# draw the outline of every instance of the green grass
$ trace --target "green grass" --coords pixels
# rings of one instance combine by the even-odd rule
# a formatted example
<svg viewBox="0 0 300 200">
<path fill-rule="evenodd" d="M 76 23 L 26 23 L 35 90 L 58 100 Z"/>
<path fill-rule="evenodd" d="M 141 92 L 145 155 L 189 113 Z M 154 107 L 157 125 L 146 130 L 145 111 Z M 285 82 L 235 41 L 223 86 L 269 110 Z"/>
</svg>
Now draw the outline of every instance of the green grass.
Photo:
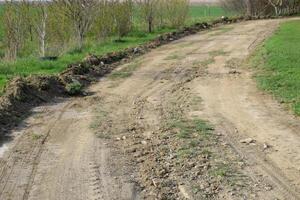
<svg viewBox="0 0 300 200">
<path fill-rule="evenodd" d="M 208 6 L 198 5 L 194 5 L 190 7 L 189 14 L 189 18 L 188 23 L 191 24 L 195 23 L 196 22 L 201 22 L 213 20 L 222 16 L 232 16 L 237 15 L 237 13 L 231 12 L 229 12 L 223 9 L 222 7 L 218 6 Z"/>
<path fill-rule="evenodd" d="M 177 129 L 178 131 L 177 137 L 184 139 L 192 138 L 194 133 L 197 133 L 198 135 L 205 136 L 205 137 L 210 135 L 214 129 L 212 129 L 214 128 L 205 121 L 200 119 L 187 120 L 187 121 L 181 119 L 177 119 L 172 121 L 169 123 L 169 128 Z"/>
<path fill-rule="evenodd" d="M 212 156 L 212 152 L 208 149 L 203 147 L 203 144 L 205 147 L 206 142 L 211 138 L 214 128 L 206 121 L 202 120 L 198 118 L 192 119 L 186 120 L 188 119 L 175 118 L 171 120 L 170 120 L 167 125 L 170 130 L 174 131 L 174 134 L 175 132 L 177 138 L 182 141 L 181 147 L 178 149 L 177 154 L 180 158 L 193 157 L 198 156 L 196 155 L 202 154 L 203 156 L 210 157 Z"/>
<path fill-rule="evenodd" d="M 161 30 L 156 30 L 154 33 L 150 34 L 141 31 L 137 31 L 130 33 L 128 37 L 124 38 L 125 42 L 118 42 L 120 43 L 114 41 L 115 38 L 111 38 L 111 40 L 104 42 L 95 44 L 91 42 L 85 46 L 85 47 L 81 52 L 73 51 L 67 53 L 61 56 L 58 60 L 54 61 L 43 61 L 33 56 L 26 57 L 17 59 L 15 62 L 10 62 L 0 61 L 0 96 L 5 85 L 10 78 L 16 76 L 16 75 L 27 76 L 31 74 L 56 74 L 63 71 L 67 66 L 68 64 L 80 61 L 89 53 L 97 55 L 102 55 L 110 52 L 122 50 L 128 47 L 132 47 L 137 45 L 142 44 L 158 36 L 159 34 L 172 31 L 174 29 L 163 29 Z M 197 22 L 203 21 L 207 21 L 215 19 L 228 14 L 223 9 L 219 7 L 213 6 L 209 8 L 205 6 L 190 6 L 189 17 L 187 25 Z M 3 38 L 3 29 L 0 23 L 0 57 L 3 53 L 3 47 L 1 47 L 2 43 L 1 39 Z M 115 76 L 121 76 L 126 75 L 130 76 L 130 73 L 123 73 Z M 3 10 L 0 6 L 0 16 Z"/>
<path fill-rule="evenodd" d="M 213 176 L 223 178 L 226 176 L 230 173 L 230 167 L 228 165 L 224 164 L 220 164 L 217 166 L 214 167 L 216 168 L 212 168 L 209 173 Z"/>
<path fill-rule="evenodd" d="M 291 21 L 282 24 L 272 37 L 268 39 L 258 52 L 253 59 L 253 64 L 260 69 L 257 75 L 257 79 L 260 87 L 263 89 L 268 91 L 275 95 L 278 99 L 281 102 L 291 106 L 292 110 L 298 115 L 300 115 L 300 33 L 300 21 Z"/>
<path fill-rule="evenodd" d="M 70 52 L 63 55 L 56 61 L 44 61 L 34 57 L 24 58 L 17 59 L 15 62 L 0 62 L 0 91 L 9 78 L 17 75 L 26 76 L 33 74 L 55 74 L 61 72 L 65 69 L 68 64 L 80 61 L 89 53 L 97 55 L 101 55 L 105 54 L 109 52 L 118 51 L 124 49 L 128 47 L 133 47 L 137 45 L 142 44 L 156 37 L 163 32 L 168 32 L 172 29 L 165 29 L 154 32 L 156 33 L 147 34 L 143 37 L 135 36 L 131 36 L 124 38 L 124 42 L 114 42 L 114 39 L 105 42 L 87 46 L 80 52 Z"/>
<path fill-rule="evenodd" d="M 134 62 L 129 64 L 125 66 L 125 67 L 120 70 L 112 72 L 108 77 L 112 79 L 118 79 L 130 77 L 137 68 L 139 67 L 140 63 L 136 61 Z"/>
</svg>

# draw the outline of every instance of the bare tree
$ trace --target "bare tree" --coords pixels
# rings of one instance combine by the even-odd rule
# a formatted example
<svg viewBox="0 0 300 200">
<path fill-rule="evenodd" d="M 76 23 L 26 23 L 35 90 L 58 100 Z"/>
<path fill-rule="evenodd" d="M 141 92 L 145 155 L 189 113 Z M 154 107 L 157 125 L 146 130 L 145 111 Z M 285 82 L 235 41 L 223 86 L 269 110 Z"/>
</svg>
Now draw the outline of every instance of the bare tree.
<svg viewBox="0 0 300 200">
<path fill-rule="evenodd" d="M 85 38 L 87 33 L 90 29 L 93 22 L 95 16 L 95 12 L 97 4 L 98 1 L 94 0 L 54 0 L 54 1 L 60 8 L 61 13 L 65 15 L 67 17 L 72 21 L 76 35 L 78 44 L 78 48 L 81 50 L 83 46 Z"/>
<path fill-rule="evenodd" d="M 168 13 L 166 17 L 168 21 L 170 26 L 173 28 L 178 28 L 182 26 L 185 22 L 188 14 L 189 8 L 189 1 L 187 0 L 166 0 L 166 8 L 164 12 Z"/>
<path fill-rule="evenodd" d="M 92 30 L 93 32 L 97 38 L 98 39 L 102 39 L 107 37 L 113 34 L 114 30 L 115 19 L 114 18 L 114 13 L 112 4 L 113 2 L 109 0 L 100 0 L 98 3 L 98 5 L 95 12 L 95 18 L 94 22 L 92 26 Z"/>
<path fill-rule="evenodd" d="M 287 15 L 294 14 L 299 11 L 300 4 L 300 0 L 222 0 L 221 3 L 224 8 L 242 12 L 243 13 L 244 13 L 248 16 L 253 16 L 272 15 Z"/>
<path fill-rule="evenodd" d="M 27 17 L 25 14 L 25 8 L 21 3 L 14 1 L 6 1 L 5 4 L 5 10 L 3 24 L 4 22 L 4 29 L 5 35 L 4 33 L 5 48 L 6 46 L 5 54 L 5 58 L 8 60 L 15 60 L 22 47 L 26 35 L 25 33 L 27 28 L 26 27 L 26 21 Z"/>
<path fill-rule="evenodd" d="M 36 34 L 38 38 L 39 46 L 39 54 L 41 57 L 45 57 L 46 51 L 46 40 L 47 34 L 48 16 L 48 12 L 49 2 L 47 1 L 41 0 L 37 0 L 28 3 L 29 13 L 31 25 Z"/>
<path fill-rule="evenodd" d="M 133 8 L 133 4 L 131 0 L 125 0 L 121 1 L 116 1 L 112 2 L 113 16 L 115 21 L 116 31 L 118 35 L 119 39 L 119 40 L 130 32 L 132 25 Z"/>
<path fill-rule="evenodd" d="M 138 0 L 137 2 L 140 8 L 140 12 L 143 19 L 147 24 L 149 33 L 153 32 L 154 27 L 154 23 L 155 17 L 157 10 L 157 1 L 159 0 Z"/>
<path fill-rule="evenodd" d="M 272 5 L 275 11 L 275 14 L 278 16 L 280 13 L 279 14 L 280 10 L 279 8 L 283 5 L 283 0 L 269 0 L 267 1 L 271 4 L 269 5 Z"/>
</svg>

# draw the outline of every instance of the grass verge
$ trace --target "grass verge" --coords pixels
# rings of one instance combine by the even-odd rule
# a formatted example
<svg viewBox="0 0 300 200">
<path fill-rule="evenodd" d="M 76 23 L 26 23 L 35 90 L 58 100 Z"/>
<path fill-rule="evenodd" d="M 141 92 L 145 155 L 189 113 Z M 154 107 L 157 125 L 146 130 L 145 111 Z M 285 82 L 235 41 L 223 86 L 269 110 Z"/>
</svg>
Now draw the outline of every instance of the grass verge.
<svg viewBox="0 0 300 200">
<path fill-rule="evenodd" d="M 300 21 L 290 21 L 281 24 L 279 28 L 272 37 L 267 40 L 264 44 L 257 52 L 252 59 L 252 65 L 258 69 L 258 72 L 256 76 L 259 87 L 271 93 L 282 103 L 289 105 L 296 115 L 300 116 L 300 33 Z"/>
<path fill-rule="evenodd" d="M 124 42 L 116 42 L 113 38 L 108 41 L 96 44 L 87 45 L 81 52 L 75 51 L 69 52 L 61 56 L 58 60 L 54 61 L 44 61 L 34 57 L 25 58 L 21 58 L 13 62 L 0 62 L 0 90 L 1 92 L 6 82 L 11 78 L 17 75 L 23 76 L 27 76 L 31 74 L 56 74 L 62 72 L 67 66 L 69 64 L 80 61 L 88 54 L 101 55 L 111 52 L 119 51 L 129 47 L 133 47 L 138 45 L 143 44 L 155 38 L 159 35 L 163 33 L 172 31 L 172 29 L 164 29 L 150 34 L 146 34 L 142 37 L 133 34 L 125 38 L 124 37 Z"/>
</svg>

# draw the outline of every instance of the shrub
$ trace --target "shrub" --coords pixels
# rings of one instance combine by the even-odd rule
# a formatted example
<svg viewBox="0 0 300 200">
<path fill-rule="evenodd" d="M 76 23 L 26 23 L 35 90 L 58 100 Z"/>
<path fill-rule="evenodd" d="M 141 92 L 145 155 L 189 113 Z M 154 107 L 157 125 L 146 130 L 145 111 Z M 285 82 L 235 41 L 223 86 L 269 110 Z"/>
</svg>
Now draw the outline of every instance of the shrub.
<svg viewBox="0 0 300 200">
<path fill-rule="evenodd" d="M 73 82 L 66 85 L 66 90 L 69 95 L 78 95 L 82 93 L 83 86 L 82 85 L 79 81 L 75 80 L 73 80 Z"/>
</svg>

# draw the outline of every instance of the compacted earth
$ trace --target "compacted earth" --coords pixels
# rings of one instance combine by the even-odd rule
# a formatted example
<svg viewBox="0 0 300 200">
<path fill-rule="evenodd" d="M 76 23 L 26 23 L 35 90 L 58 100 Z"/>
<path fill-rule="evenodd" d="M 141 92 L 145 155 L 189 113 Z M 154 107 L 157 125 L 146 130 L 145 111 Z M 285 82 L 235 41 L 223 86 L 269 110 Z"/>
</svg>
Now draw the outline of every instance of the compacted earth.
<svg viewBox="0 0 300 200">
<path fill-rule="evenodd" d="M 255 48 L 278 27 L 281 20 L 257 20 L 228 25 L 203 32 L 178 40 L 154 50 L 120 67 L 88 88 L 88 96 L 65 99 L 57 99 L 52 103 L 35 108 L 32 115 L 25 119 L 13 133 L 14 139 L 5 145 L 6 150 L 0 155 L 0 200 L 59 200 L 166 199 L 284 199 L 289 200 L 300 199 L 300 121 L 286 110 L 270 96 L 258 90 L 253 79 L 253 72 L 247 64 L 247 60 Z"/>
</svg>

